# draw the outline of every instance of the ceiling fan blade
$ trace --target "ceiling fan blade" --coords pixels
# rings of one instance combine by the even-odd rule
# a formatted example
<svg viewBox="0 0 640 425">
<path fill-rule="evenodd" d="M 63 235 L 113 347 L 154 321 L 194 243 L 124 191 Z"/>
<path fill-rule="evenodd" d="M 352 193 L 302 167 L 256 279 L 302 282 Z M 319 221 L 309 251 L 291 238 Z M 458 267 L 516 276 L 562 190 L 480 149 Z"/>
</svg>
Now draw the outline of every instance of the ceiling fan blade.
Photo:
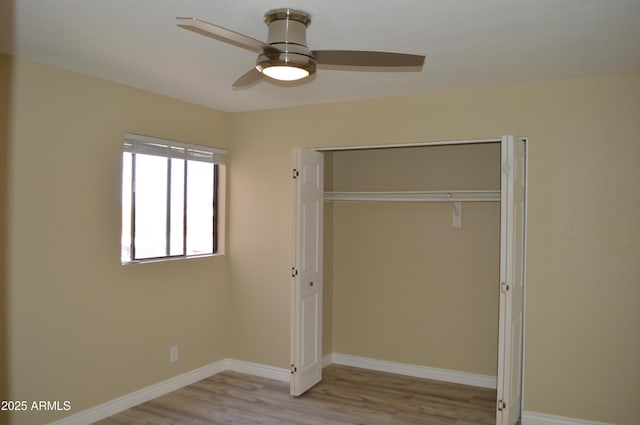
<svg viewBox="0 0 640 425">
<path fill-rule="evenodd" d="M 329 65 L 361 66 L 368 67 L 421 67 L 424 63 L 425 56 L 408 54 L 383 52 L 365 51 L 333 50 L 317 50 L 312 52 L 318 64 Z"/>
<path fill-rule="evenodd" d="M 225 42 L 259 53 L 264 49 L 270 47 L 267 43 L 228 29 L 191 17 L 177 17 L 176 20 L 179 27 Z"/>
<path fill-rule="evenodd" d="M 256 69 L 257 68 L 253 68 L 244 74 L 237 80 L 233 83 L 232 87 L 236 88 L 239 87 L 244 87 L 249 86 L 263 78 L 263 74 Z"/>
</svg>

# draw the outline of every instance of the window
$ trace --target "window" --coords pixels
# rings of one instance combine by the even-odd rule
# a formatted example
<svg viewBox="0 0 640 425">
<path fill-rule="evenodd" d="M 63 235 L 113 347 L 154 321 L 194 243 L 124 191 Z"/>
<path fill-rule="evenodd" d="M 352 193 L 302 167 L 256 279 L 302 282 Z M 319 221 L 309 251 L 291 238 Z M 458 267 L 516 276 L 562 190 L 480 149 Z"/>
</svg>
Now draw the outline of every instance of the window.
<svg viewBox="0 0 640 425">
<path fill-rule="evenodd" d="M 122 214 L 121 259 L 122 264 L 165 259 L 218 254 L 220 215 L 220 182 L 223 178 L 225 150 L 181 143 L 126 133 L 123 152 L 122 183 Z"/>
</svg>

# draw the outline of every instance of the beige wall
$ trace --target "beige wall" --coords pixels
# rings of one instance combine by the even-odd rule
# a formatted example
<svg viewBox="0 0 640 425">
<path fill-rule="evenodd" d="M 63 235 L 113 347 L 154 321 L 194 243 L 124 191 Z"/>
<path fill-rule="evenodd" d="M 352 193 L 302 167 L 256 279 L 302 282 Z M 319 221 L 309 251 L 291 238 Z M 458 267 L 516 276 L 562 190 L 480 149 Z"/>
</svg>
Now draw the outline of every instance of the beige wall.
<svg viewBox="0 0 640 425">
<path fill-rule="evenodd" d="M 325 269 L 325 276 L 331 276 L 333 296 L 326 314 L 332 314 L 332 346 L 334 352 L 419 365 L 496 376 L 497 368 L 500 203 L 463 203 L 463 229 L 452 229 L 452 206 L 447 203 L 334 202 L 332 208 L 332 267 Z M 333 152 L 332 189 L 337 191 L 470 190 L 500 190 L 500 144 L 489 144 Z"/>
<path fill-rule="evenodd" d="M 0 54 L 0 153 L 0 200 L 0 400 L 9 400 L 8 381 L 8 342 L 7 338 L 8 330 L 8 310 L 7 293 L 8 285 L 6 259 L 7 249 L 6 250 L 8 222 L 7 217 L 9 180 L 8 175 L 8 155 L 9 151 L 8 136 L 8 125 L 11 79 L 11 60 L 6 56 Z M 0 425 L 8 424 L 8 415 L 0 414 Z"/>
<path fill-rule="evenodd" d="M 327 190 L 344 191 L 411 191 L 434 190 L 500 190 L 501 169 L 500 164 L 500 143 L 488 143 L 415 147 L 400 147 L 388 149 L 372 149 L 350 150 L 330 152 L 324 155 L 332 155 L 332 174 L 326 182 Z"/>
<path fill-rule="evenodd" d="M 9 348 L 11 397 L 15 400 L 70 400 L 74 413 L 227 357 L 228 279 L 226 256 L 161 263 L 121 266 L 119 253 L 121 148 L 125 131 L 224 148 L 228 147 L 228 115 L 107 82 L 24 61 L 16 61 L 12 84 L 8 221 Z M 15 424 L 42 424 L 61 416 L 51 412 L 16 413 Z M 169 346 L 179 345 L 180 361 L 169 365 Z"/>
<path fill-rule="evenodd" d="M 9 83 L 11 91 L 5 190 L 6 235 L 2 240 L 7 248 L 8 342 L 12 399 L 71 399 L 76 412 L 227 356 L 287 368 L 289 360 L 289 270 L 291 266 L 291 148 L 299 146 L 329 146 L 493 137 L 511 133 L 530 137 L 528 281 L 525 410 L 619 424 L 635 424 L 639 416 L 640 372 L 640 311 L 636 304 L 640 296 L 639 193 L 640 76 L 598 78 L 489 89 L 468 90 L 228 115 L 106 82 L 19 60 Z M 121 267 L 118 256 L 121 139 L 126 131 L 230 148 L 230 223 L 227 256 L 188 261 Z M 41 424 L 58 416 L 43 413 L 18 416 L 17 424 Z M 168 347 L 180 345 L 180 363 L 168 364 Z M 328 334 L 330 344 L 339 336 Z"/>
<path fill-rule="evenodd" d="M 640 75 L 553 82 L 501 88 L 457 91 L 235 114 L 231 115 L 232 138 L 230 260 L 232 284 L 233 357 L 286 368 L 289 358 L 289 270 L 291 266 L 291 149 L 298 146 L 312 147 L 494 137 L 511 133 L 530 137 L 528 280 L 525 410 L 620 424 L 634 424 L 640 414 L 637 400 L 640 393 L 640 375 L 640 310 L 636 305 L 640 295 L 638 280 L 640 261 L 639 191 L 640 169 L 636 164 L 640 155 Z"/>
</svg>

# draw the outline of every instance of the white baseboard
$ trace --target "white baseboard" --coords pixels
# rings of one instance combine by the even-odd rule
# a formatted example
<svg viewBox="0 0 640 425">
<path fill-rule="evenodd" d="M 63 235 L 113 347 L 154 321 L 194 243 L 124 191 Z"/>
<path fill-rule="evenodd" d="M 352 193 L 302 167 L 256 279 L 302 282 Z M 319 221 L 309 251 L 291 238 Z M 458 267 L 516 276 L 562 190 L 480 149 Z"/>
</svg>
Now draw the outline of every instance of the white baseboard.
<svg viewBox="0 0 640 425">
<path fill-rule="evenodd" d="M 128 394 L 86 410 L 82 411 L 49 424 L 50 425 L 88 425 L 138 405 L 209 377 L 228 370 L 249 374 L 281 381 L 289 381 L 289 370 L 265 365 L 230 359 L 225 359 L 182 374 L 161 382 Z"/>
<path fill-rule="evenodd" d="M 266 365 L 231 359 L 227 359 L 227 370 L 233 371 L 276 380 L 280 381 L 289 382 L 290 380 L 290 370 Z"/>
<path fill-rule="evenodd" d="M 331 364 L 334 363 L 333 360 L 333 355 L 331 352 L 330 354 L 324 355 L 322 359 L 322 368 L 325 368 Z"/>
<path fill-rule="evenodd" d="M 522 425 L 614 425 L 607 423 L 590 421 L 566 417 L 552 415 L 528 411 L 523 411 L 521 418 Z"/>
<path fill-rule="evenodd" d="M 328 361 L 335 364 L 357 367 L 410 376 L 454 383 L 486 388 L 495 389 L 497 385 L 495 376 L 489 376 L 457 371 L 427 367 L 396 362 L 386 361 L 357 356 L 338 353 L 333 353 L 323 358 L 323 365 Z"/>
</svg>

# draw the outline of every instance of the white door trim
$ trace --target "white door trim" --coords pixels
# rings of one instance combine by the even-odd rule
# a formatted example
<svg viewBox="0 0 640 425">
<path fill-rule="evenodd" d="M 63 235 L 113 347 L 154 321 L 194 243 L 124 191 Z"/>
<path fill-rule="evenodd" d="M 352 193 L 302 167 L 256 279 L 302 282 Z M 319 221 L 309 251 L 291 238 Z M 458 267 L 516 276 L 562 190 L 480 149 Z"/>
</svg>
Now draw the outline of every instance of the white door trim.
<svg viewBox="0 0 640 425">
<path fill-rule="evenodd" d="M 306 148 L 308 149 L 323 152 L 350 150 L 361 150 L 372 149 L 393 148 L 416 147 L 438 146 L 443 145 L 460 145 L 467 144 L 490 143 L 500 143 L 502 138 L 492 138 L 490 139 L 477 139 L 461 140 L 439 141 L 431 141 L 407 143 L 387 144 L 360 145 L 350 146 L 320 147 Z"/>
</svg>

